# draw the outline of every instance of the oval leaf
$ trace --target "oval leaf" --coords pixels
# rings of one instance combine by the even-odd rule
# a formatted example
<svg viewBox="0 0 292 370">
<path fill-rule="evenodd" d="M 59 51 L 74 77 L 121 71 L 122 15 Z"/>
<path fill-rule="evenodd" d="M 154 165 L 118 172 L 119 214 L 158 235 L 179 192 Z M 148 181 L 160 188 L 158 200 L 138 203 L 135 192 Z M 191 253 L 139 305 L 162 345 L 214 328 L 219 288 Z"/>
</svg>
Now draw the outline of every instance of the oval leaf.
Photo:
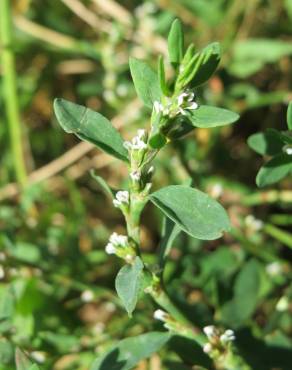
<svg viewBox="0 0 292 370">
<path fill-rule="evenodd" d="M 247 142 L 250 148 L 254 150 L 256 152 L 262 155 L 270 155 L 272 156 L 277 154 L 281 151 L 284 144 L 281 138 L 276 130 L 270 129 L 263 133 L 258 133 L 254 134 L 249 137 Z"/>
<path fill-rule="evenodd" d="M 275 183 L 279 181 L 286 176 L 292 171 L 292 157 L 284 153 L 281 153 L 273 158 L 269 161 L 263 166 L 261 168 L 258 173 L 256 178 L 256 182 L 259 187 L 267 186 Z"/>
<path fill-rule="evenodd" d="M 115 282 L 115 285 L 118 295 L 126 309 L 130 317 L 134 310 L 137 302 L 139 293 L 143 278 L 143 264 L 140 258 L 136 256 L 135 262 L 131 265 L 127 265 L 123 266 L 117 275 Z"/>
<path fill-rule="evenodd" d="M 123 144 L 123 139 L 119 133 L 106 118 L 99 113 L 80 105 L 68 101 L 63 99 L 55 99 L 54 104 L 54 108 L 56 116 L 61 126 L 66 132 L 74 134 L 81 139 L 92 143 L 101 149 L 113 156 L 124 161 L 128 161 L 128 153 Z"/>
<path fill-rule="evenodd" d="M 206 194 L 196 189 L 180 185 L 171 185 L 151 194 L 150 199 L 157 207 L 161 209 L 163 213 L 181 227 L 181 229 L 193 237 L 204 240 L 213 240 L 222 236 L 223 232 L 228 230 L 231 227 L 227 213 L 221 205 Z"/>
<path fill-rule="evenodd" d="M 201 105 L 198 109 L 192 110 L 188 115 L 188 117 L 193 126 L 203 128 L 209 128 L 227 125 L 233 123 L 239 119 L 239 115 L 231 111 L 221 108 L 214 107 L 210 106 Z"/>
<path fill-rule="evenodd" d="M 143 101 L 146 106 L 152 109 L 153 103 L 156 101 L 160 101 L 161 96 L 161 92 L 157 74 L 148 66 L 145 62 L 135 58 L 130 58 L 129 64 L 132 77 L 137 94 L 142 101 Z"/>
<path fill-rule="evenodd" d="M 172 336 L 166 332 L 149 332 L 151 333 L 144 334 L 134 337 L 127 338 L 121 341 L 114 347 L 100 358 L 97 358 L 94 362 L 90 370 L 130 370 L 142 360 L 149 357 L 160 349 Z"/>
</svg>

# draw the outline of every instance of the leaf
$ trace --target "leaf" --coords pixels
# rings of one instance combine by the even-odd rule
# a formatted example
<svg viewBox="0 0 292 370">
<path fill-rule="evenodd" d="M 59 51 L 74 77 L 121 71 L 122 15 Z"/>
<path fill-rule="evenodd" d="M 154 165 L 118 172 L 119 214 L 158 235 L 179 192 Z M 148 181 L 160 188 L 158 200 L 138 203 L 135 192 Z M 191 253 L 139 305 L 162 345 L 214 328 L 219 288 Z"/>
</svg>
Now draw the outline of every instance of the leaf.
<svg viewBox="0 0 292 370">
<path fill-rule="evenodd" d="M 221 108 L 203 105 L 198 108 L 189 112 L 188 117 L 193 126 L 203 128 L 209 128 L 227 125 L 233 123 L 239 119 L 239 115 L 231 111 Z"/>
<path fill-rule="evenodd" d="M 196 87 L 206 82 L 215 72 L 220 61 L 221 56 L 220 47 L 219 43 L 216 42 L 209 45 L 199 53 L 204 56 L 200 60 L 200 64 L 196 67 L 197 71 L 191 81 L 191 87 Z"/>
<path fill-rule="evenodd" d="M 292 130 L 292 101 L 290 102 L 289 103 L 287 111 L 287 125 L 289 130 Z"/>
<path fill-rule="evenodd" d="M 195 54 L 189 62 L 185 67 L 183 71 L 178 78 L 177 85 L 182 88 L 188 85 L 192 88 L 196 87 L 203 84 L 210 78 L 217 68 L 220 61 L 220 44 L 216 42 L 209 45 L 199 52 Z"/>
<path fill-rule="evenodd" d="M 171 338 L 171 334 L 164 332 L 152 332 L 121 340 L 118 344 L 105 354 L 95 360 L 90 370 L 130 370 L 142 360 L 149 357 L 154 353 L 160 350 L 161 347 Z"/>
<path fill-rule="evenodd" d="M 15 354 L 16 370 L 29 370 L 33 364 L 25 354 L 18 348 L 16 348 Z"/>
<path fill-rule="evenodd" d="M 224 306 L 222 313 L 224 322 L 228 323 L 234 327 L 238 327 L 251 317 L 255 310 L 258 304 L 260 297 L 260 288 L 261 278 L 260 267 L 259 263 L 255 260 L 251 260 L 246 263 L 239 273 L 236 279 L 234 287 L 234 295 L 233 299 Z"/>
<path fill-rule="evenodd" d="M 138 297 L 142 283 L 143 275 L 143 264 L 140 258 L 136 256 L 134 263 L 130 265 L 123 266 L 117 275 L 115 282 L 115 286 L 119 297 L 121 299 L 124 306 L 130 317 L 134 310 L 138 299 Z"/>
<path fill-rule="evenodd" d="M 100 186 L 103 191 L 110 199 L 114 199 L 116 191 L 109 186 L 105 180 L 101 177 L 97 175 L 96 174 L 94 170 L 92 170 L 91 169 L 90 174 L 97 182 Z"/>
<path fill-rule="evenodd" d="M 180 227 L 167 217 L 164 217 L 163 222 L 162 238 L 159 247 L 159 254 L 160 266 L 163 266 L 166 259 L 171 249 L 172 245 L 172 244 L 181 231 Z"/>
<path fill-rule="evenodd" d="M 159 83 L 157 75 L 144 61 L 134 58 L 130 58 L 129 63 L 132 77 L 137 94 L 142 101 L 143 101 L 146 106 L 152 109 L 153 103 L 156 101 L 160 101 L 161 96 L 161 92 Z"/>
<path fill-rule="evenodd" d="M 193 237 L 204 240 L 213 240 L 222 236 L 223 232 L 229 230 L 230 226 L 228 215 L 221 205 L 206 194 L 196 189 L 181 185 L 171 185 L 155 192 L 150 195 L 150 199 L 157 207 L 161 209 L 164 214 L 177 224 L 178 224 L 181 229 Z"/>
<path fill-rule="evenodd" d="M 175 67 L 180 64 L 184 54 L 184 36 L 183 32 L 182 25 L 179 19 L 175 19 L 172 24 L 170 30 L 168 37 L 168 49 L 170 61 Z"/>
<path fill-rule="evenodd" d="M 247 141 L 249 147 L 258 153 L 262 155 L 268 155 L 272 156 L 277 154 L 281 151 L 284 144 L 281 138 L 276 130 L 270 129 L 263 133 L 257 133 L 250 136 Z"/>
<path fill-rule="evenodd" d="M 117 158 L 127 162 L 128 160 L 128 153 L 123 144 L 123 139 L 119 133 L 106 118 L 99 113 L 80 105 L 59 98 L 54 100 L 54 108 L 56 116 L 62 128 L 69 133 L 73 133 L 82 140 L 91 142 L 92 143 L 109 154 Z"/>
<path fill-rule="evenodd" d="M 15 299 L 13 294 L 11 290 L 8 286 L 4 286 L 0 287 L 0 321 L 11 318 L 14 312 L 15 308 Z"/>
<path fill-rule="evenodd" d="M 34 264 L 38 263 L 41 258 L 40 248 L 37 246 L 33 244 L 19 241 L 15 244 L 14 248 L 11 249 L 11 255 L 18 260 L 28 263 Z"/>
<path fill-rule="evenodd" d="M 2 365 L 6 365 L 10 364 L 13 360 L 14 355 L 14 351 L 13 344 L 9 341 L 3 338 L 1 338 L 0 343 L 0 364 Z M 4 370 L 4 368 L 2 368 L 0 367 L 0 368 Z"/>
<path fill-rule="evenodd" d="M 282 153 L 277 155 L 261 167 L 257 175 L 256 180 L 256 184 L 260 187 L 262 187 L 273 184 L 284 178 L 286 176 L 292 171 L 292 157 L 284 153 Z"/>
<path fill-rule="evenodd" d="M 229 72 L 240 78 L 245 78 L 259 71 L 267 63 L 275 63 L 284 56 L 292 54 L 292 43 L 280 40 L 266 39 L 252 39 L 250 38 L 246 40 L 240 40 L 235 43 L 234 42 L 232 63 L 228 67 Z"/>
<path fill-rule="evenodd" d="M 35 364 L 34 363 L 31 367 L 30 366 L 28 370 L 39 370 L 39 367 Z"/>
<path fill-rule="evenodd" d="M 161 91 L 162 91 L 164 95 L 169 96 L 171 95 L 171 93 L 167 85 L 166 79 L 165 76 L 165 71 L 163 58 L 160 54 L 158 61 L 158 77 Z"/>
</svg>

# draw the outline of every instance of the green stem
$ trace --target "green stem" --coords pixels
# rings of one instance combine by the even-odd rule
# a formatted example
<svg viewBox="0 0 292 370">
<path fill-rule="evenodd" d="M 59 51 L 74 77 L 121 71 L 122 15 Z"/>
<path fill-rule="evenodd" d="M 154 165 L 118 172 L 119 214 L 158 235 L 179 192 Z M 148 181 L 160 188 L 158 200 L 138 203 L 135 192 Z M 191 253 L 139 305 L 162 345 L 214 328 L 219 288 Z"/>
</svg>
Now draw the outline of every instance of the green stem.
<svg viewBox="0 0 292 370">
<path fill-rule="evenodd" d="M 11 148 L 15 173 L 17 181 L 21 186 L 25 185 L 27 176 L 24 159 L 24 153 L 22 145 L 22 139 L 19 112 L 19 108 L 17 96 L 16 79 L 15 64 L 14 55 L 12 49 L 13 42 L 12 31 L 11 0 L 0 0 L 0 29 L 1 53 L 2 74 L 4 103 L 6 112 L 11 143 Z"/>
</svg>

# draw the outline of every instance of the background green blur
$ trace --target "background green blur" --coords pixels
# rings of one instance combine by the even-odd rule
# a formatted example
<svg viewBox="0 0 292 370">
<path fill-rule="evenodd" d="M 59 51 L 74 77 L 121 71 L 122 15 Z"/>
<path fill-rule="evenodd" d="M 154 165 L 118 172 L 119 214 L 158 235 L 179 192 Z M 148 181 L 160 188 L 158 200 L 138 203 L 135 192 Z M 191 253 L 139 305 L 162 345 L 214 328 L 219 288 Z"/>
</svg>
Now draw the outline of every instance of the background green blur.
<svg viewBox="0 0 292 370">
<path fill-rule="evenodd" d="M 65 98 L 99 111 L 119 127 L 125 139 L 131 137 L 138 128 L 147 127 L 149 116 L 136 97 L 129 73 L 128 60 L 130 55 L 147 60 L 155 68 L 158 55 L 167 53 L 166 38 L 171 22 L 178 16 L 184 24 L 186 43 L 194 42 L 198 49 L 213 41 L 221 42 L 223 58 L 217 73 L 196 93 L 202 101 L 238 112 L 242 118 L 232 127 L 208 130 L 197 129 L 185 139 L 171 145 L 158 156 L 153 189 L 169 184 L 178 184 L 191 176 L 196 186 L 220 201 L 229 212 L 233 227 L 231 233 L 216 241 L 204 242 L 182 235 L 175 241 L 165 275 L 166 285 L 169 293 L 195 326 L 202 327 L 215 321 L 227 328 L 235 329 L 240 353 L 254 370 L 291 369 L 292 359 L 292 252 L 291 177 L 270 188 L 259 191 L 255 184 L 255 176 L 264 159 L 248 148 L 246 141 L 249 135 L 267 128 L 285 129 L 287 104 L 292 98 L 292 0 L 159 0 L 155 1 L 71 0 L 12 0 L 14 26 L 12 47 L 16 59 L 18 106 L 21 118 L 23 152 L 28 178 L 25 190 L 21 192 L 16 184 L 8 127 L 4 106 L 4 89 L 0 90 L 0 370 L 15 370 L 14 351 L 17 346 L 27 352 L 42 369 L 71 370 L 87 370 L 95 358 L 119 339 L 153 330 L 164 330 L 162 324 L 153 320 L 154 303 L 147 297 L 140 301 L 133 318 L 129 319 L 115 294 L 114 278 L 122 262 L 105 254 L 104 247 L 113 231 L 124 232 L 124 224 L 120 214 L 103 194 L 88 171 L 93 168 L 113 186 L 120 187 L 126 183 L 126 166 L 62 131 L 53 115 L 52 104 L 54 97 Z M 138 370 L 187 370 L 199 364 L 208 368 L 204 354 L 188 340 L 172 341 L 157 355 L 139 365 Z M 155 253 L 160 234 L 161 214 L 149 204 L 143 216 L 142 248 L 149 262 L 155 263 Z"/>
</svg>

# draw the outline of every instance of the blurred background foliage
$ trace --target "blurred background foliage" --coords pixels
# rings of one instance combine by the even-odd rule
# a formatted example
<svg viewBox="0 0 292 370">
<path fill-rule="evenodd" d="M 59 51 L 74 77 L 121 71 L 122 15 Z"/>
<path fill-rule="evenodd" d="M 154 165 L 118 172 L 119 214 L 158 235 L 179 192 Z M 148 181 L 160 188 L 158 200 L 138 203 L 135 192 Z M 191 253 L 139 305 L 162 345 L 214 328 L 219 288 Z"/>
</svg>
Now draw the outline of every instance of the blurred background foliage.
<svg viewBox="0 0 292 370">
<path fill-rule="evenodd" d="M 61 131 L 52 112 L 53 97 L 61 97 L 86 105 L 112 119 L 127 139 L 140 127 L 147 127 L 148 115 L 137 100 L 129 74 L 128 59 L 129 55 L 148 60 L 154 68 L 158 54 L 166 54 L 165 38 L 172 20 L 177 16 L 183 21 L 188 43 L 193 41 L 198 49 L 213 41 L 220 41 L 223 51 L 223 59 L 215 76 L 197 92 L 200 101 L 228 108 L 241 114 L 241 120 L 232 127 L 211 130 L 197 129 L 185 140 L 174 143 L 158 157 L 154 187 L 180 183 L 191 176 L 196 186 L 214 196 L 227 208 L 233 224 L 232 232 L 218 241 L 202 242 L 182 235 L 175 241 L 165 274 L 165 280 L 169 293 L 193 323 L 199 327 L 214 323 L 236 330 L 238 350 L 254 370 L 291 369 L 292 357 L 292 307 L 291 268 L 292 252 L 291 179 L 287 178 L 275 187 L 258 191 L 254 179 L 263 159 L 247 147 L 246 140 L 249 135 L 267 128 L 285 129 L 287 101 L 291 100 L 292 0 L 159 0 L 155 1 L 127 0 L 13 0 L 13 51 L 16 57 L 17 84 L 24 156 L 28 176 L 27 185 L 21 193 L 16 185 L 4 104 L 4 93 L 0 93 L 0 202 L 0 370 L 14 369 L 14 351 L 16 346 L 27 352 L 42 369 L 88 369 L 95 357 L 119 339 L 153 330 L 163 330 L 161 323 L 154 323 L 152 316 L 155 306 L 148 297 L 140 301 L 133 319 L 128 318 L 115 294 L 114 279 L 121 262 L 105 254 L 104 247 L 112 231 L 123 232 L 124 225 L 120 215 L 105 197 L 88 171 L 93 168 L 117 188 L 125 182 L 126 168 L 92 147 Z M 194 364 L 208 367 L 205 355 L 190 342 L 178 337 L 169 343 L 160 353 L 141 363 L 137 369 L 191 369 Z M 150 262 L 155 262 L 162 216 L 149 205 L 143 217 L 142 249 Z"/>
</svg>

